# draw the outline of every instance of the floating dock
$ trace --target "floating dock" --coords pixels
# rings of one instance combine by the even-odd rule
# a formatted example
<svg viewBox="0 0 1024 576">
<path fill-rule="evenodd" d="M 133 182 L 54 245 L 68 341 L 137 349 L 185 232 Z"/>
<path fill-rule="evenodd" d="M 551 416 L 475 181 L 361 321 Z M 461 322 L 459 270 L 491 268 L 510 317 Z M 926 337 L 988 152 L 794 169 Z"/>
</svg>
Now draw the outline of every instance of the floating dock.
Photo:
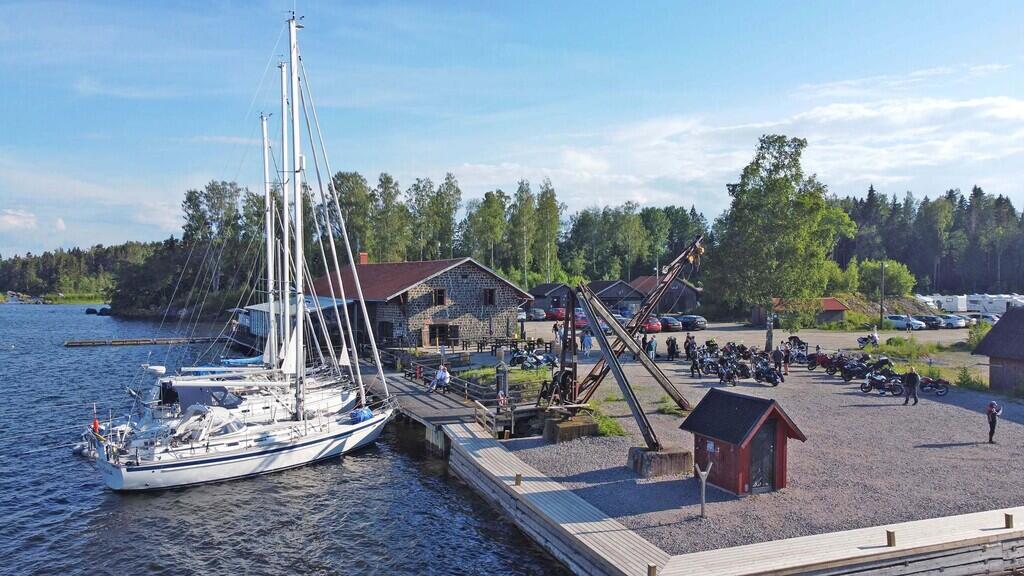
<svg viewBox="0 0 1024 576">
<path fill-rule="evenodd" d="M 224 336 L 220 337 L 180 337 L 158 338 L 113 339 L 72 340 L 63 342 L 65 347 L 121 346 L 148 345 L 170 345 L 181 344 L 210 343 L 228 341 L 228 337 Z"/>
<path fill-rule="evenodd" d="M 842 531 L 671 556 L 567 488 L 522 461 L 496 439 L 495 412 L 455 394 L 430 394 L 423 385 L 397 374 L 388 374 L 389 387 L 402 415 L 425 426 L 427 441 L 439 452 L 446 455 L 452 471 L 508 517 L 528 535 L 575 574 L 590 576 L 775 576 L 801 574 L 817 576 L 855 574 L 859 576 L 1017 574 L 1024 570 L 1024 507 L 1013 508 Z M 379 396 L 383 391 L 371 387 Z"/>
</svg>

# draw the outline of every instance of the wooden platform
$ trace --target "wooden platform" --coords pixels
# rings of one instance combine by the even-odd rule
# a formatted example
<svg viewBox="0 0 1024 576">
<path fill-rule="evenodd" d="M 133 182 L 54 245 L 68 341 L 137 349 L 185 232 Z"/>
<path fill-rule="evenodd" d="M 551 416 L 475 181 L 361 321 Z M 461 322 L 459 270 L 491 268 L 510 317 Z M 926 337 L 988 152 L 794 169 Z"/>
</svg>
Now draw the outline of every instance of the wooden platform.
<svg viewBox="0 0 1024 576">
<path fill-rule="evenodd" d="M 533 537 L 577 574 L 616 574 L 636 576 L 647 576 L 649 563 L 661 568 L 669 561 L 669 555 L 612 519 L 577 495 L 523 462 L 494 439 L 477 423 L 446 424 L 443 429 L 451 444 L 450 464 L 457 474 L 506 511 L 521 528 Z M 516 474 L 522 475 L 521 485 L 515 486 Z"/>
<path fill-rule="evenodd" d="M 451 392 L 444 394 L 428 392 L 423 384 L 412 381 L 397 373 L 387 373 L 386 376 L 390 392 L 397 402 L 401 412 L 410 418 L 428 427 L 434 427 L 449 423 L 471 422 L 475 420 L 473 404 Z M 384 396 L 383 388 L 376 379 L 371 378 L 372 383 L 368 388 L 371 393 L 380 397 Z"/>
</svg>

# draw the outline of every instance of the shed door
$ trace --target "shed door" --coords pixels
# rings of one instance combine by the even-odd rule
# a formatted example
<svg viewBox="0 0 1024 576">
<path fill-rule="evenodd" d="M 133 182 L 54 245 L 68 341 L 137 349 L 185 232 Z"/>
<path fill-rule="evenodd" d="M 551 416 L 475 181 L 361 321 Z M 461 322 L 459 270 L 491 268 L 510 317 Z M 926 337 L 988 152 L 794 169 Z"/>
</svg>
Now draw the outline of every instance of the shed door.
<svg viewBox="0 0 1024 576">
<path fill-rule="evenodd" d="M 765 422 L 756 434 L 751 443 L 751 467 L 750 472 L 751 492 L 755 493 L 768 492 L 774 490 L 776 421 L 772 419 Z"/>
</svg>

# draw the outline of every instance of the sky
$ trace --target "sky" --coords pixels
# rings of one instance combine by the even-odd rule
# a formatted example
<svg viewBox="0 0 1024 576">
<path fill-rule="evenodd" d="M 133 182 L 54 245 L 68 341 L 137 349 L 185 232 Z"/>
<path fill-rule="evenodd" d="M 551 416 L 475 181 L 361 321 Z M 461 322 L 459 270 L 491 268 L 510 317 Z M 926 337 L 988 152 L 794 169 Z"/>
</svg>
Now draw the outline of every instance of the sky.
<svg viewBox="0 0 1024 576">
<path fill-rule="evenodd" d="M 358 170 L 372 183 L 385 170 L 407 187 L 417 176 L 439 180 L 452 171 L 467 201 L 495 188 L 514 191 L 518 180 L 550 180 L 570 211 L 633 200 L 642 205 L 694 205 L 711 219 L 728 207 L 727 186 L 750 160 L 760 135 L 774 132 L 808 139 L 804 165 L 838 195 L 863 195 L 871 183 L 882 193 L 922 197 L 978 185 L 1024 208 L 1024 2 L 810 2 L 530 2 L 251 1 L 239 2 L 0 2 L 0 240 L 0 256 L 129 240 L 156 240 L 180 233 L 180 204 L 185 191 L 214 179 L 235 181 L 262 191 L 258 113 L 271 112 L 271 139 L 279 139 L 278 61 L 287 51 L 286 19 L 293 6 L 304 19 L 299 42 L 333 170 Z"/>
</svg>

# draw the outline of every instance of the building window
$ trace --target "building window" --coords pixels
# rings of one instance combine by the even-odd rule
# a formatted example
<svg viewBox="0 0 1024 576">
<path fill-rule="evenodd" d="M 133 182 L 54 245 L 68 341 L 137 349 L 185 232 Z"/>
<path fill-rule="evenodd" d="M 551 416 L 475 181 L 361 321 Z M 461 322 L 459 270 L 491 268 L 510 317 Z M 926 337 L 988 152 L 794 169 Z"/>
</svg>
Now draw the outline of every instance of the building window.
<svg viewBox="0 0 1024 576">
<path fill-rule="evenodd" d="M 496 305 L 496 289 L 492 288 L 487 288 L 489 289 L 484 289 L 484 304 L 490 306 Z"/>
<path fill-rule="evenodd" d="M 437 306 L 441 306 L 446 304 L 446 289 L 433 289 L 433 305 Z"/>
</svg>

